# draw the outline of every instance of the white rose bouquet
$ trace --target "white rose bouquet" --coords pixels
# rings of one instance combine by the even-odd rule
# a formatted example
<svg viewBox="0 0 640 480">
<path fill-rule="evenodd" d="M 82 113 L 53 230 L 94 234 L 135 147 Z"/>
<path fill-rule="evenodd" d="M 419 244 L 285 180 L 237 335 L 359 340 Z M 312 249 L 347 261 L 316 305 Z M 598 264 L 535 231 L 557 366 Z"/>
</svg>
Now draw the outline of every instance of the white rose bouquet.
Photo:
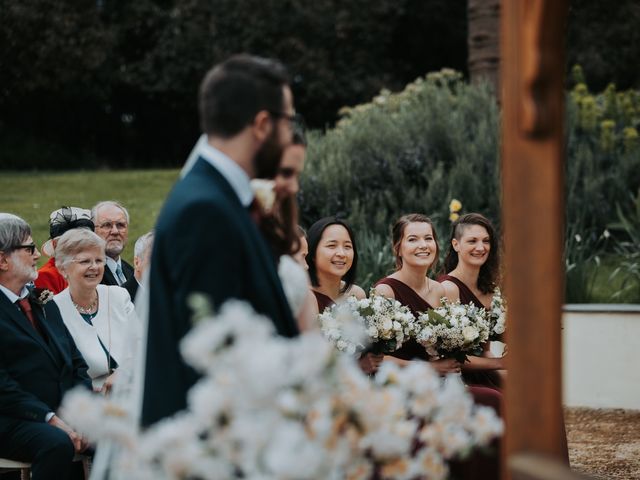
<svg viewBox="0 0 640 480">
<path fill-rule="evenodd" d="M 479 308 L 472 304 L 463 305 L 458 301 L 452 303 L 444 297 L 441 300 L 442 305 L 419 316 L 418 320 L 419 330 L 416 336 L 416 340 L 425 347 L 429 355 L 444 358 L 454 358 L 461 362 L 466 361 L 468 355 L 481 355 L 483 350 L 483 344 L 489 340 L 490 329 L 485 308 Z"/>
<path fill-rule="evenodd" d="M 498 340 L 505 331 L 506 329 L 506 302 L 502 296 L 500 288 L 496 287 L 492 298 L 490 311 L 488 313 L 488 317 L 490 329 L 490 340 Z"/>
<path fill-rule="evenodd" d="M 396 300 L 378 295 L 372 290 L 369 298 L 359 300 L 354 297 L 350 297 L 328 309 L 319 316 L 321 328 L 326 337 L 336 345 L 338 349 L 352 353 L 369 345 L 374 353 L 390 353 L 400 348 L 405 341 L 415 334 L 416 322 L 415 317 L 408 308 Z M 358 338 L 353 332 L 359 327 L 364 333 L 364 338 Z"/>
<path fill-rule="evenodd" d="M 338 350 L 355 355 L 356 351 L 365 349 L 366 337 L 364 330 L 365 321 L 360 314 L 358 306 L 360 301 L 354 297 L 349 297 L 344 300 L 326 309 L 320 314 L 318 318 L 321 330 L 324 335 L 329 341 L 335 345 Z"/>
</svg>

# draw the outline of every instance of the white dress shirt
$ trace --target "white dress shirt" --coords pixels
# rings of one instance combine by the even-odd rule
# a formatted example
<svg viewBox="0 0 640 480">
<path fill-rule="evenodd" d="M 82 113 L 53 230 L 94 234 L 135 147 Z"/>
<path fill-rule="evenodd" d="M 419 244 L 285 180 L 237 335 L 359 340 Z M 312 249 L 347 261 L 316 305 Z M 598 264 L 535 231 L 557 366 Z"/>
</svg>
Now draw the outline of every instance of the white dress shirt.
<svg viewBox="0 0 640 480">
<path fill-rule="evenodd" d="M 250 178 L 242 168 L 237 163 L 224 153 L 212 146 L 207 141 L 207 136 L 202 134 L 191 153 L 181 172 L 181 177 L 184 177 L 191 169 L 200 156 L 216 169 L 229 183 L 244 207 L 249 207 L 254 197 L 250 182 Z"/>
</svg>

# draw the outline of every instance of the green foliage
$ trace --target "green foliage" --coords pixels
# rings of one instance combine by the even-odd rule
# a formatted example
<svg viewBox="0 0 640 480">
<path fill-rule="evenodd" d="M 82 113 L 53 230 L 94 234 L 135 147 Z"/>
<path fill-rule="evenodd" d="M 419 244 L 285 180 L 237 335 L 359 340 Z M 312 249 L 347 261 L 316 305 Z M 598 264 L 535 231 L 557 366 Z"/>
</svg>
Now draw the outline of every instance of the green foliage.
<svg viewBox="0 0 640 480">
<path fill-rule="evenodd" d="M 487 86 L 468 86 L 458 72 L 444 70 L 417 80 L 397 94 L 384 90 L 370 103 L 340 110 L 343 116 L 335 128 L 323 135 L 315 131 L 310 137 L 307 166 L 302 180 L 300 198 L 302 223 L 307 226 L 323 216 L 339 214 L 346 216 L 356 232 L 359 247 L 362 252 L 358 281 L 365 287 L 388 273 L 393 265 L 390 244 L 390 227 L 399 216 L 413 212 L 428 212 L 437 226 L 437 232 L 446 238 L 449 234 L 449 202 L 453 198 L 460 200 L 465 211 L 482 211 L 496 220 L 499 214 L 497 145 L 498 113 L 493 95 Z"/>
<path fill-rule="evenodd" d="M 73 168 L 87 156 L 112 166 L 174 165 L 182 161 L 199 134 L 196 107 L 197 87 L 208 68 L 235 53 L 245 52 L 278 58 L 288 65 L 293 76 L 296 106 L 311 125 L 322 127 L 335 121 L 339 106 L 365 101 L 386 85 L 396 89 L 423 72 L 451 65 L 464 71 L 466 60 L 466 2 L 462 0 L 404 0 L 354 1 L 318 0 L 311 2 L 271 0 L 157 0 L 74 2 L 0 0 L 0 132 L 6 125 L 18 138 L 0 137 L 0 153 L 11 144 L 13 165 L 47 168 L 47 159 L 62 149 L 72 159 L 67 168 Z M 25 139 L 30 135 L 44 146 L 56 143 L 51 149 L 41 148 L 43 155 L 31 155 Z"/>
<path fill-rule="evenodd" d="M 499 229 L 500 202 L 498 125 L 499 117 L 494 95 L 486 86 L 472 86 L 465 83 L 459 74 L 448 69 L 416 80 L 397 94 L 384 89 L 370 103 L 341 109 L 342 118 L 331 131 L 311 133 L 307 165 L 301 184 L 300 198 L 302 223 L 308 226 L 320 217 L 338 214 L 346 217 L 356 232 L 360 252 L 359 281 L 365 288 L 392 270 L 390 227 L 399 216 L 413 212 L 428 213 L 435 222 L 443 256 L 449 236 L 449 203 L 453 198 L 462 201 L 462 212 L 479 211 L 491 218 Z M 566 231 L 567 302 L 584 302 L 595 297 L 602 260 L 613 252 L 616 238 L 610 239 L 604 232 L 612 218 L 616 218 L 615 204 L 627 204 L 629 193 L 640 185 L 640 153 L 637 130 L 640 125 L 640 94 L 636 91 L 618 92 L 612 84 L 601 94 L 591 94 L 585 83 L 580 82 L 567 94 Z M 573 72 L 574 79 L 583 80 L 581 69 L 577 66 Z"/>
<path fill-rule="evenodd" d="M 610 280 L 620 277 L 623 279 L 619 290 L 614 294 L 614 298 L 619 298 L 630 293 L 636 300 L 640 302 L 640 188 L 636 197 L 630 196 L 630 202 L 623 207 L 619 203 L 616 207 L 618 218 L 618 222 L 612 223 L 609 227 L 622 233 L 622 238 L 616 246 L 616 251 L 622 259 L 619 266 L 611 273 Z"/>
<path fill-rule="evenodd" d="M 0 176 L 0 211 L 11 212 L 24 218 L 31 226 L 35 243 L 40 246 L 48 239 L 49 233 L 48 221 L 50 213 L 64 205 L 81 207 L 89 209 L 99 201 L 108 199 L 120 201 L 128 210 L 131 220 L 129 231 L 129 240 L 123 255 L 126 260 L 132 262 L 134 242 L 138 237 L 152 229 L 169 190 L 178 177 L 178 170 L 129 170 L 125 171 L 78 171 L 70 173 L 50 172 L 27 173 L 3 172 Z M 40 265 L 46 262 L 47 258 L 43 256 L 39 261 Z"/>
</svg>

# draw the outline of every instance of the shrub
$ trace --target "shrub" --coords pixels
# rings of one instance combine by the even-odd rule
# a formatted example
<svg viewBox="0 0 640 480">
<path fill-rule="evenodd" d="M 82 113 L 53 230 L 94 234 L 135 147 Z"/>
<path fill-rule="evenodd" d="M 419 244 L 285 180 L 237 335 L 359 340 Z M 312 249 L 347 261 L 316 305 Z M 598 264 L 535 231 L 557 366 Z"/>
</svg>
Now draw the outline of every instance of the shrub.
<svg viewBox="0 0 640 480">
<path fill-rule="evenodd" d="M 449 234 L 449 201 L 454 198 L 461 201 L 465 212 L 479 211 L 491 218 L 500 230 L 499 114 L 494 94 L 487 85 L 474 86 L 464 82 L 460 73 L 443 70 L 418 79 L 396 94 L 385 89 L 369 103 L 341 110 L 341 119 L 334 128 L 323 134 L 316 131 L 310 133 L 307 166 L 301 182 L 301 222 L 307 227 L 320 217 L 335 214 L 345 217 L 353 226 L 361 252 L 359 282 L 366 288 L 374 281 L 389 273 L 393 265 L 390 246 L 390 226 L 400 215 L 412 212 L 428 213 L 435 222 L 443 254 Z M 578 81 L 566 97 L 566 228 L 567 302 L 587 301 L 602 251 L 613 249 L 614 241 L 603 241 L 603 231 L 616 216 L 615 205 L 626 202 L 629 194 L 640 186 L 640 149 L 637 130 L 640 125 L 640 93 L 636 91 L 617 92 L 613 85 L 600 94 L 591 94 L 583 81 Z M 578 66 L 573 75 L 579 79 L 582 74 Z"/>
</svg>

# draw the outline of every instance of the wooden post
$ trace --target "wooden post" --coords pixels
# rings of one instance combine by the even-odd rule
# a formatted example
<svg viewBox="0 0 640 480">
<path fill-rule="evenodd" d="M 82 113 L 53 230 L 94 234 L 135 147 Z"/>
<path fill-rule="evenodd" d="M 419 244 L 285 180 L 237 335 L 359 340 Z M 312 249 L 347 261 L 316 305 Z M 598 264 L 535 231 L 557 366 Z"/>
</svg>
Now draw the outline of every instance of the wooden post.
<svg viewBox="0 0 640 480">
<path fill-rule="evenodd" d="M 564 37 L 569 0 L 503 0 L 501 5 L 502 150 L 503 222 L 505 245 L 505 287 L 508 300 L 508 377 L 505 395 L 506 434 L 503 455 L 503 478 L 512 478 L 507 468 L 507 461 L 519 454 L 539 454 L 558 459 L 564 458 L 561 363 L 561 310 L 564 294 L 563 242 L 564 196 L 563 168 L 564 162 L 563 128 L 564 98 Z"/>
</svg>

